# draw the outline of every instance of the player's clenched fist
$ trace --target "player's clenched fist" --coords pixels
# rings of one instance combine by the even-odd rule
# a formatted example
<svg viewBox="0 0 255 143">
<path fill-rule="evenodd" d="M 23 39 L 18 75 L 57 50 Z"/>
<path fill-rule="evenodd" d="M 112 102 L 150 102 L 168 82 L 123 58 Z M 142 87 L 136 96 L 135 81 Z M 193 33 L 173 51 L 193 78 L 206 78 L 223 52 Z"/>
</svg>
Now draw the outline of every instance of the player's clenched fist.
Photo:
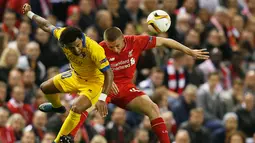
<svg viewBox="0 0 255 143">
<path fill-rule="evenodd" d="M 24 4 L 22 8 L 22 12 L 23 14 L 27 14 L 28 11 L 31 11 L 31 6 L 30 5 L 26 3 L 27 4 Z"/>
</svg>

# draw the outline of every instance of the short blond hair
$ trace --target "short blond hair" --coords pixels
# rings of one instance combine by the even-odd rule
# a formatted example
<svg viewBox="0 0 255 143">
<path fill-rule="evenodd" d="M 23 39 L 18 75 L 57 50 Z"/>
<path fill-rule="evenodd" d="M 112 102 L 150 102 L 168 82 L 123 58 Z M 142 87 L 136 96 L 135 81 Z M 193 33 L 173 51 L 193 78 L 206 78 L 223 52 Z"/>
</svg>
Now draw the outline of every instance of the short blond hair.
<svg viewBox="0 0 255 143">
<path fill-rule="evenodd" d="M 11 52 L 15 53 L 16 57 L 17 55 L 17 60 L 14 66 L 12 67 L 16 67 L 17 63 L 18 65 L 18 60 L 20 56 L 20 55 L 19 51 L 13 48 L 8 48 L 8 47 L 4 49 L 1 55 L 0 62 L 0 67 L 7 67 L 8 66 L 6 62 L 6 60 L 8 56 L 9 53 Z"/>
<path fill-rule="evenodd" d="M 11 115 L 8 120 L 6 125 L 8 126 L 6 127 L 11 127 L 12 126 L 14 122 L 19 121 L 17 120 L 21 121 L 21 129 L 23 129 L 25 127 L 26 123 L 25 119 L 19 114 L 15 113 L 16 114 Z"/>
<path fill-rule="evenodd" d="M 91 143 L 107 143 L 107 141 L 104 137 L 100 135 L 97 135 L 93 137 L 91 141 Z"/>
</svg>

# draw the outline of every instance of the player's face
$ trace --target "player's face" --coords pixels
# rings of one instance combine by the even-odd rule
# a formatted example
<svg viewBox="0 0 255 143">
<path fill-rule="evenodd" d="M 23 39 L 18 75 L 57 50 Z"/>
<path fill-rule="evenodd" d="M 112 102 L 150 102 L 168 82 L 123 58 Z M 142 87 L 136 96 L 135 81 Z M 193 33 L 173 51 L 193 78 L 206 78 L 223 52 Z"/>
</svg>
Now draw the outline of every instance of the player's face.
<svg viewBox="0 0 255 143">
<path fill-rule="evenodd" d="M 122 49 L 123 49 L 125 45 L 124 39 L 125 38 L 121 37 L 116 40 L 112 42 L 106 41 L 106 43 L 109 49 L 114 52 L 119 53 L 120 53 Z"/>
<path fill-rule="evenodd" d="M 67 48 L 73 53 L 71 54 L 77 55 L 77 56 L 81 54 L 83 46 L 82 48 L 82 40 L 78 38 L 75 40 L 75 41 L 67 45 Z"/>
</svg>

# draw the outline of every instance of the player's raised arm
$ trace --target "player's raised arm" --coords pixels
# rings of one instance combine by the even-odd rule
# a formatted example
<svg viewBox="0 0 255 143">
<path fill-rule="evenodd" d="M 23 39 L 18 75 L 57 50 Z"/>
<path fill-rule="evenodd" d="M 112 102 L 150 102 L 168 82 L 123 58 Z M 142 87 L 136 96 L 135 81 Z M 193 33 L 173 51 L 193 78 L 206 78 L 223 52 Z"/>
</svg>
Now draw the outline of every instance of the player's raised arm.
<svg viewBox="0 0 255 143">
<path fill-rule="evenodd" d="M 200 59 L 207 59 L 209 58 L 208 54 L 210 53 L 205 50 L 207 49 L 201 49 L 199 50 L 195 49 L 191 49 L 172 39 L 163 38 L 161 37 L 157 37 L 156 40 L 156 44 L 157 48 L 159 46 L 166 46 L 166 47 L 181 51 L 195 58 Z"/>
<path fill-rule="evenodd" d="M 30 5 L 26 3 L 25 5 L 24 3 L 22 10 L 23 14 L 28 16 L 28 17 L 36 22 L 38 26 L 46 32 L 47 32 L 51 33 L 52 31 L 55 27 L 56 26 L 54 26 L 48 21 L 42 17 L 39 16 L 35 14 L 30 10 L 32 10 Z"/>
</svg>

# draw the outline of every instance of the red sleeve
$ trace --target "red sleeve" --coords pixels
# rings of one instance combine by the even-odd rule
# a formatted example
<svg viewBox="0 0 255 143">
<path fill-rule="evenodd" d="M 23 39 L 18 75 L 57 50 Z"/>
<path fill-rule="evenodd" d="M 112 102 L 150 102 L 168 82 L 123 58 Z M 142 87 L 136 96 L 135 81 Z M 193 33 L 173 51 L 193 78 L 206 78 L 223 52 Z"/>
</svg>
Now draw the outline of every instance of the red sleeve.
<svg viewBox="0 0 255 143">
<path fill-rule="evenodd" d="M 139 49 L 140 48 L 141 50 L 145 50 L 154 48 L 156 45 L 156 37 L 154 36 L 148 36 L 142 35 L 140 36 L 134 36 L 135 45 L 137 45 Z"/>
</svg>

